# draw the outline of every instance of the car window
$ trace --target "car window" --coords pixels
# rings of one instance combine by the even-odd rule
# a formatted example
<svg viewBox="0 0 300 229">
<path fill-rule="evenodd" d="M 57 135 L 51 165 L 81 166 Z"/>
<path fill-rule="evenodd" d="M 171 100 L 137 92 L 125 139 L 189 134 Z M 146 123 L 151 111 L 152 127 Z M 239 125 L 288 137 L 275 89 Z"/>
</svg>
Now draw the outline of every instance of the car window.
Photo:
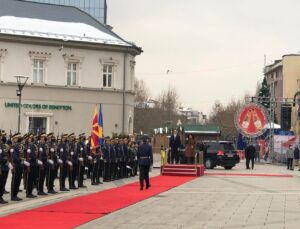
<svg viewBox="0 0 300 229">
<path fill-rule="evenodd" d="M 211 142 L 207 143 L 207 153 L 215 153 L 219 150 L 222 149 L 222 145 L 221 147 L 220 143 L 216 142 Z"/>
<path fill-rule="evenodd" d="M 222 147 L 224 151 L 230 151 L 235 150 L 235 149 L 232 143 L 222 143 Z"/>
</svg>

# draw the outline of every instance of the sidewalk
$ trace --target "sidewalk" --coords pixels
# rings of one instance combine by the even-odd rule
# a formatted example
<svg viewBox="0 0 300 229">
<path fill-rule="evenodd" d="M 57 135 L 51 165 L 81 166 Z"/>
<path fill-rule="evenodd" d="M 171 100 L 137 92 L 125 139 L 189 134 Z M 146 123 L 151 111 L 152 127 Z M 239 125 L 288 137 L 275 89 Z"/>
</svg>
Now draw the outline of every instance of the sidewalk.
<svg viewBox="0 0 300 229">
<path fill-rule="evenodd" d="M 256 165 L 254 170 L 245 170 L 245 163 L 242 162 L 231 170 L 226 170 L 219 168 L 206 171 L 211 173 L 244 174 L 292 174 L 293 178 L 283 177 L 264 177 L 242 176 L 205 176 L 161 194 L 88 223 L 79 227 L 80 229 L 101 228 L 164 228 L 193 228 L 197 229 L 208 228 L 269 228 L 275 229 L 280 228 L 291 229 L 298 228 L 300 223 L 300 171 L 287 171 L 285 166 L 280 166 L 265 164 Z"/>
</svg>

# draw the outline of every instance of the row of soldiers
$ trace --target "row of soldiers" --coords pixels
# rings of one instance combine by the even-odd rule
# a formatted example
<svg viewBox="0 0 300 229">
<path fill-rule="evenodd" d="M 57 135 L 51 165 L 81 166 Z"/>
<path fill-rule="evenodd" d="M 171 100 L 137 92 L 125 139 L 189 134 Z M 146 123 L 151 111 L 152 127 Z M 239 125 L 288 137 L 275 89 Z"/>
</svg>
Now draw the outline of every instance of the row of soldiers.
<svg viewBox="0 0 300 229">
<path fill-rule="evenodd" d="M 90 179 L 92 185 L 97 185 L 101 184 L 100 178 L 102 177 L 104 182 L 137 175 L 137 144 L 133 142 L 128 142 L 128 138 L 120 139 L 110 139 L 108 136 L 103 143 L 96 146 L 92 147 L 90 137 L 86 138 L 85 134 L 81 134 L 77 137 L 73 134 L 62 134 L 60 140 L 52 133 L 35 136 L 32 134 L 27 134 L 21 137 L 20 133 L 15 134 L 8 139 L 6 133 L 2 131 L 0 133 L 0 204 L 8 203 L 3 198 L 3 194 L 8 193 L 5 188 L 9 171 L 12 173 L 11 186 L 11 201 L 18 201 L 23 200 L 18 197 L 22 178 L 27 198 L 34 198 L 38 196 L 32 194 L 35 187 L 38 195 L 56 194 L 57 193 L 54 189 L 54 183 L 55 179 L 59 179 L 60 191 L 70 191 L 70 189 L 85 188 L 84 182 L 85 176 Z M 68 178 L 69 188 L 68 190 L 65 183 Z M 44 191 L 46 186 L 48 194 Z"/>
</svg>

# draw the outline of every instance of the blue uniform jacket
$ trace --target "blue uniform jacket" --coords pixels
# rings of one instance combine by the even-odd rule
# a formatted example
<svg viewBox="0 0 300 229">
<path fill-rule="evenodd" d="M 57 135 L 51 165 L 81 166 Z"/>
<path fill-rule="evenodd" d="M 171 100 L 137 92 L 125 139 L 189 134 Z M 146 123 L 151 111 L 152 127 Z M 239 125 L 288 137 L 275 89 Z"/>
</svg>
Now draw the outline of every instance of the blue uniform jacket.
<svg viewBox="0 0 300 229">
<path fill-rule="evenodd" d="M 153 164 L 153 156 L 152 147 L 147 143 L 143 143 L 143 144 L 139 146 L 137 154 L 138 159 L 138 163 L 139 165 L 143 165 L 147 166 Z"/>
</svg>

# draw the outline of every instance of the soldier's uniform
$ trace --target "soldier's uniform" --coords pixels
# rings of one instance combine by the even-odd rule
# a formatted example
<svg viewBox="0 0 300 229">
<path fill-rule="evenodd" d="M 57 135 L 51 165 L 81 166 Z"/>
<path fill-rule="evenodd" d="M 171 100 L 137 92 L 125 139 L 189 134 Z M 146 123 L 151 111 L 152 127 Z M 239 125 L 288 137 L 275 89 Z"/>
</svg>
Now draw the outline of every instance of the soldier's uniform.
<svg viewBox="0 0 300 229">
<path fill-rule="evenodd" d="M 79 135 L 80 141 L 78 141 L 76 148 L 77 149 L 78 161 L 78 187 L 84 188 L 85 187 L 83 183 L 84 177 L 85 167 L 87 160 L 86 150 L 85 145 L 85 135 L 84 133 Z"/>
<path fill-rule="evenodd" d="M 105 143 L 103 147 L 103 154 L 104 164 L 103 181 L 109 181 L 111 180 L 111 176 L 110 161 L 111 160 L 110 155 L 111 146 L 110 143 L 109 138 L 106 138 Z"/>
<path fill-rule="evenodd" d="M 110 169 L 111 179 L 109 180 L 114 180 L 116 179 L 117 163 L 116 151 L 115 147 L 115 143 L 113 140 L 112 145 L 111 143 L 109 150 L 110 148 Z"/>
<path fill-rule="evenodd" d="M 93 185 L 97 185 L 100 183 L 98 182 L 99 176 L 99 170 L 100 158 L 100 154 L 99 150 L 100 151 L 99 147 L 97 148 L 96 148 L 91 151 L 91 155 L 93 159 L 93 167 L 91 177 L 91 184 Z M 93 152 L 94 150 L 94 154 Z"/>
<path fill-rule="evenodd" d="M 56 176 L 56 169 L 58 165 L 58 161 L 56 151 L 57 153 L 57 146 L 55 138 L 52 132 L 47 135 L 48 139 L 47 144 L 49 150 L 48 155 L 48 164 L 47 183 L 48 193 L 52 194 L 56 194 L 57 193 L 54 189 L 54 183 Z"/>
<path fill-rule="evenodd" d="M 7 145 L 6 147 L 4 144 L 4 138 L 2 130 L 0 133 L 0 204 L 4 204 L 9 203 L 3 199 L 3 195 L 5 190 L 5 181 L 4 183 L 5 177 L 5 173 L 8 172 L 9 169 L 7 164 L 8 164 L 9 155 L 8 150 L 9 150 Z"/>
<path fill-rule="evenodd" d="M 32 194 L 34 182 L 37 178 L 37 169 L 38 171 L 37 158 L 38 150 L 33 141 L 33 136 L 29 134 L 28 139 L 28 141 L 25 147 L 26 158 L 26 162 L 24 162 L 25 166 L 26 174 L 27 178 L 26 193 L 26 197 L 31 198 L 35 198 L 36 196 Z"/>
<path fill-rule="evenodd" d="M 87 154 L 87 159 L 86 164 L 88 168 L 87 173 L 87 177 L 88 179 L 91 178 L 91 174 L 93 169 L 93 160 L 91 146 L 91 139 L 89 136 L 88 142 L 85 146 L 86 156 Z"/>
<path fill-rule="evenodd" d="M 68 157 L 68 147 L 65 141 L 66 141 L 67 134 L 63 135 L 60 143 L 57 148 L 59 157 L 58 160 L 60 167 L 60 173 L 59 177 L 60 181 L 60 191 L 69 191 L 69 189 L 66 189 L 65 184 L 65 180 L 68 174 L 68 163 L 67 165 Z"/>
<path fill-rule="evenodd" d="M 73 133 L 69 135 L 69 161 L 72 163 L 69 163 L 69 179 L 70 189 L 77 189 L 76 185 L 75 187 L 75 182 L 77 177 L 78 167 L 78 158 L 77 151 L 75 145 L 76 147 L 75 137 L 74 133 Z"/>
<path fill-rule="evenodd" d="M 46 174 L 48 171 L 48 159 L 47 150 L 45 142 L 46 134 L 41 134 L 40 137 L 40 142 L 38 146 L 38 150 L 39 154 L 38 159 L 38 164 L 39 168 L 38 173 L 38 195 L 46 195 L 48 194 L 44 192 L 44 184 L 46 176 Z"/>
<path fill-rule="evenodd" d="M 11 184 L 11 200 L 14 201 L 18 201 L 23 200 L 17 196 L 21 182 L 23 170 L 23 166 L 22 162 L 23 158 L 22 159 L 23 146 L 21 143 L 21 137 L 20 133 L 19 133 L 12 135 L 13 143 L 11 150 L 10 148 L 11 158 L 12 177 Z"/>
</svg>

